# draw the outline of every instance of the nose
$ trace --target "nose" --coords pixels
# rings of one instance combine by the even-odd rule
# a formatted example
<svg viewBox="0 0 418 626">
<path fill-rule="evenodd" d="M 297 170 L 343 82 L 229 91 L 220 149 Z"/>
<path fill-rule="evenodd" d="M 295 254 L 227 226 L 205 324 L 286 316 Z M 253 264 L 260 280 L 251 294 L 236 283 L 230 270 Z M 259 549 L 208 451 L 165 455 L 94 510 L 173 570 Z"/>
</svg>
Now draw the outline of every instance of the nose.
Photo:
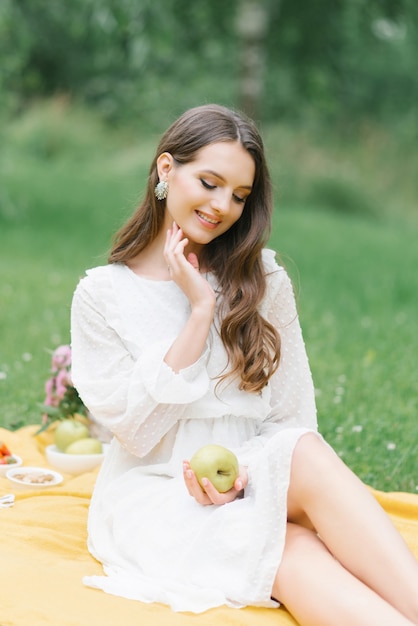
<svg viewBox="0 0 418 626">
<path fill-rule="evenodd" d="M 216 213 L 224 215 L 224 214 L 228 213 L 230 206 L 231 199 L 227 191 L 222 189 L 218 189 L 216 194 L 213 195 L 211 203 L 211 207 Z"/>
</svg>

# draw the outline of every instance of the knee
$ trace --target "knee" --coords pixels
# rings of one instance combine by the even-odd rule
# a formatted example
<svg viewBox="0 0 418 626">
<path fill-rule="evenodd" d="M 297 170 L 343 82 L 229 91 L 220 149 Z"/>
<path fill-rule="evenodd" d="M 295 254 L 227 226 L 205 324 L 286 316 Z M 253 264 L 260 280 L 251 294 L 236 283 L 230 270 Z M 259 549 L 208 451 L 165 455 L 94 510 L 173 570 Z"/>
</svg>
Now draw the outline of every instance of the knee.
<svg viewBox="0 0 418 626">
<path fill-rule="evenodd" d="M 321 451 L 331 450 L 330 446 L 328 445 L 318 433 L 312 432 L 309 431 L 301 435 L 297 442 L 295 446 L 294 453 L 294 457 L 300 456 L 306 460 L 311 457 L 316 458 Z"/>
<path fill-rule="evenodd" d="M 315 497 L 318 489 L 321 485 L 326 483 L 327 478 L 334 470 L 333 465 L 334 461 L 334 457 L 338 458 L 328 445 L 317 435 L 313 433 L 305 433 L 298 441 L 293 452 L 290 477 L 287 500 L 288 510 L 288 518 L 289 522 L 294 522 L 303 526 L 309 525 L 306 520 L 303 521 L 306 514 L 306 504 L 310 498 Z"/>
<path fill-rule="evenodd" d="M 305 577 L 307 564 L 312 562 L 318 552 L 328 551 L 314 531 L 294 523 L 289 522 L 287 525 L 285 543 L 281 561 L 276 576 L 273 587 L 273 597 L 279 601 L 283 602 L 287 595 L 288 586 Z"/>
<path fill-rule="evenodd" d="M 291 474 L 291 479 L 300 481 L 301 485 L 307 485 L 312 481 L 317 481 L 319 478 L 324 479 L 335 471 L 338 466 L 345 465 L 334 451 L 321 437 L 314 433 L 306 433 L 300 438 L 295 447 L 292 459 Z"/>
<path fill-rule="evenodd" d="M 319 540 L 318 536 L 315 531 L 293 522 L 288 522 L 287 524 L 284 550 L 283 554 L 296 562 L 296 563 L 301 562 L 303 563 L 304 559 L 300 559 L 301 556 L 306 555 L 307 551 L 316 546 Z"/>
<path fill-rule="evenodd" d="M 311 529 L 288 521 L 287 526 L 285 542 L 282 560 L 279 571 L 286 570 L 286 575 L 292 577 L 299 574 L 304 570 L 306 563 L 310 562 L 310 557 L 317 553 L 318 549 L 321 551 L 326 548 L 315 531 Z"/>
</svg>

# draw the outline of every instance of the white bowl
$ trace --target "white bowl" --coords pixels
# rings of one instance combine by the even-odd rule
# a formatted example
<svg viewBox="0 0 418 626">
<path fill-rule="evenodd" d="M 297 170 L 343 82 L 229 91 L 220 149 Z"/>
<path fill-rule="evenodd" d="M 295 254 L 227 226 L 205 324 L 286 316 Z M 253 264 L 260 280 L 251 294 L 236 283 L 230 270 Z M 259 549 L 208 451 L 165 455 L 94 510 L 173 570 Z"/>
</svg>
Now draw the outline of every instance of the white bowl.
<svg viewBox="0 0 418 626">
<path fill-rule="evenodd" d="M 14 458 L 15 462 L 6 464 L 0 464 L 0 476 L 5 476 L 8 470 L 16 468 L 22 465 L 22 458 L 14 454 L 10 455 Z"/>
<path fill-rule="evenodd" d="M 103 444 L 103 452 L 98 454 L 69 454 L 58 450 L 55 445 L 50 445 L 46 447 L 46 457 L 50 465 L 63 472 L 71 474 L 79 474 L 90 471 L 97 467 L 103 461 L 108 445 Z"/>
<path fill-rule="evenodd" d="M 63 481 L 62 475 L 57 472 L 44 467 L 34 467 L 22 466 L 22 467 L 10 469 L 7 471 L 6 475 L 9 480 L 13 484 L 15 488 L 32 489 L 42 489 L 58 485 Z"/>
</svg>

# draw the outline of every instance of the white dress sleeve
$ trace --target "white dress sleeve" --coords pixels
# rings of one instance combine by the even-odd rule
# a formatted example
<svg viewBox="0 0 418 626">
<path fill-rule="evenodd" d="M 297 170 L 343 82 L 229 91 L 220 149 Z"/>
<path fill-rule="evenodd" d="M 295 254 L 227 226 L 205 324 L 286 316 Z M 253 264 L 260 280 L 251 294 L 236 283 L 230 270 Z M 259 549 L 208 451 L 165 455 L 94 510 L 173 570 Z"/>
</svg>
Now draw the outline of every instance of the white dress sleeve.
<svg viewBox="0 0 418 626">
<path fill-rule="evenodd" d="M 317 419 L 313 381 L 301 329 L 292 285 L 290 279 L 285 270 L 275 263 L 272 251 L 266 250 L 264 256 L 266 268 L 269 272 L 267 279 L 268 283 L 267 294 L 265 305 L 265 314 L 267 318 L 279 332 L 281 340 L 281 351 L 279 367 L 269 383 L 271 387 L 271 411 L 268 421 L 282 424 L 287 427 L 299 427 L 317 430 Z"/>
<path fill-rule="evenodd" d="M 298 316 L 292 284 L 285 270 L 277 264 L 274 258 L 275 254 L 272 250 L 264 250 L 263 259 L 267 275 L 267 291 L 260 311 L 278 331 L 281 339 L 281 351 L 279 367 L 269 382 L 270 396 L 270 412 L 260 424 L 257 435 L 248 441 L 240 450 L 239 459 L 241 464 L 251 466 L 259 451 L 264 448 L 269 440 L 280 431 L 293 428 L 317 431 L 317 417 L 313 381 Z"/>
<path fill-rule="evenodd" d="M 103 267 L 91 271 L 89 276 L 81 280 L 74 294 L 71 313 L 72 379 L 83 401 L 95 418 L 113 433 L 125 448 L 138 457 L 145 456 L 173 426 L 181 416 L 185 405 L 201 397 L 207 392 L 210 381 L 206 371 L 207 349 L 196 363 L 176 374 L 163 360 L 169 346 L 166 342 L 154 341 L 139 354 L 129 347 L 129 332 L 125 337 L 123 320 L 118 315 L 118 308 L 108 269 Z"/>
</svg>

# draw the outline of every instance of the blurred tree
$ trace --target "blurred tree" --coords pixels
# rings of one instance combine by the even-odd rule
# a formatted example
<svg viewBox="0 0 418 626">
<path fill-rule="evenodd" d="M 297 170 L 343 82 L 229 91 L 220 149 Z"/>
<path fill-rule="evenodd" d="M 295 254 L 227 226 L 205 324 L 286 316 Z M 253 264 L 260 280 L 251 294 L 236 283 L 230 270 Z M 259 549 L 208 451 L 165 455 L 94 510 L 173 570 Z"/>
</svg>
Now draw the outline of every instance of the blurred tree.
<svg viewBox="0 0 418 626">
<path fill-rule="evenodd" d="M 240 54 L 240 77 L 238 99 L 241 109 L 254 118 L 259 114 L 263 87 L 265 67 L 265 56 L 264 43 L 268 21 L 268 7 L 266 2 L 262 0 L 239 0 L 236 23 Z"/>
<path fill-rule="evenodd" d="M 306 3 L 287 0 L 193 0 L 175 0 L 72 0 L 68 2 L 51 2 L 47 0 L 0 0 L 0 78 L 1 106 L 14 112 L 35 98 L 64 93 L 92 105 L 111 121 L 127 118 L 159 123 L 161 115 L 172 117 L 188 106 L 213 100 L 227 104 L 237 104 L 254 116 L 268 118 L 304 116 L 313 110 L 324 119 L 347 120 L 370 116 L 382 119 L 415 116 L 418 97 L 418 2 L 414 0 L 312 0 Z"/>
<path fill-rule="evenodd" d="M 62 92 L 91 103 L 110 119 L 125 115 L 146 118 L 155 115 L 157 109 L 175 108 L 174 112 L 202 99 L 202 94 L 209 93 L 231 101 L 234 88 L 229 78 L 236 72 L 232 68 L 234 62 L 232 29 L 235 8 L 233 3 L 226 4 L 221 0 L 206 2 L 179 0 L 171 4 L 163 0 L 74 0 L 69 3 L 52 3 L 47 0 L 5 0 L 0 7 L 0 55 L 5 61 L 0 78 L 0 89 L 16 96 L 15 102 L 24 103 L 35 97 L 51 95 Z"/>
<path fill-rule="evenodd" d="M 269 25 L 266 42 L 267 51 L 266 94 L 265 112 L 268 116 L 287 115 L 292 111 L 303 116 L 312 105 L 325 118 L 355 119 L 364 116 L 386 119 L 415 112 L 418 98 L 418 76 L 416 60 L 418 56 L 418 3 L 414 0 L 315 0 L 305 3 L 282 0 L 279 11 L 274 0 L 270 0 Z"/>
</svg>

